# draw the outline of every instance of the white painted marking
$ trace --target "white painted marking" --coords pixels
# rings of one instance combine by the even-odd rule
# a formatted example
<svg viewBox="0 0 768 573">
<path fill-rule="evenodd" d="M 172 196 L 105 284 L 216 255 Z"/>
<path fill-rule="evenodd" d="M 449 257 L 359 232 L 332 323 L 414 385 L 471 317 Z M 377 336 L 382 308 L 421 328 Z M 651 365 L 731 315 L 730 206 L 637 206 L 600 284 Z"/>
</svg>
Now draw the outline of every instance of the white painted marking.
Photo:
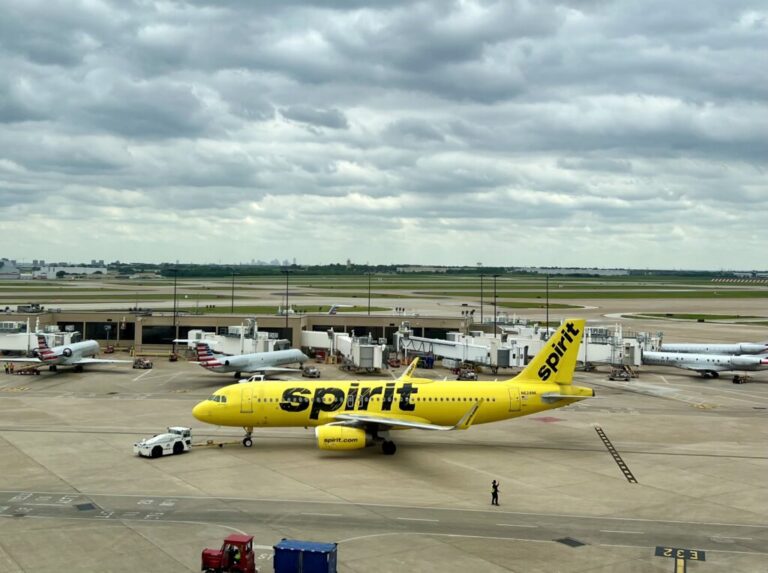
<svg viewBox="0 0 768 573">
<path fill-rule="evenodd" d="M 730 537 L 720 536 L 716 536 L 712 538 L 714 541 L 721 540 L 751 540 L 754 538 L 738 537 Z"/>
<path fill-rule="evenodd" d="M 412 521 L 427 522 L 439 522 L 439 520 L 437 519 L 416 518 L 415 518 L 398 517 L 395 519 L 400 520 Z"/>
<path fill-rule="evenodd" d="M 27 503 L 24 505 L 33 506 L 39 506 L 58 507 L 62 507 L 62 504 L 58 503 Z"/>
<path fill-rule="evenodd" d="M 135 382 L 138 381 L 140 379 L 151 372 L 153 370 L 149 369 L 148 369 L 143 372 L 143 373 L 136 377 L 131 381 Z"/>
<path fill-rule="evenodd" d="M 640 531 L 636 531 L 616 530 L 600 530 L 600 532 L 607 533 L 631 534 L 641 534 L 639 535 L 645 534 L 644 532 Z"/>
<path fill-rule="evenodd" d="M 300 515 L 317 516 L 337 517 L 341 517 L 342 514 L 328 513 L 320 513 L 308 512 L 304 512 Z"/>
<path fill-rule="evenodd" d="M 528 528 L 537 528 L 540 526 L 534 525 L 513 524 L 498 523 L 497 526 L 511 527 Z"/>
<path fill-rule="evenodd" d="M 309 505 L 344 505 L 354 507 L 375 507 L 382 508 L 481 513 L 489 513 L 493 510 L 481 509 L 446 507 L 397 505 L 389 504 L 362 503 L 339 501 L 310 501 L 302 499 L 262 498 L 252 498 L 221 496 L 174 496 L 178 499 L 213 501 L 261 502 L 290 503 Z M 623 521 L 668 524 L 677 524 L 701 526 L 716 526 L 761 529 L 768 529 L 768 525 L 737 524 L 733 523 L 671 520 L 663 520 L 644 518 L 594 516 L 579 514 L 540 513 L 528 512 L 517 512 L 494 510 L 494 514 L 531 516 L 546 518 L 568 518 L 613 521 Z M 114 497 L 121 498 L 137 498 L 144 499 L 147 495 L 103 492 L 94 493 L 80 492 L 81 496 L 92 498 Z M 17 494 L 19 490 L 0 490 L 0 494 Z M 60 492 L 35 492 L 39 494 L 64 495 Z"/>
</svg>

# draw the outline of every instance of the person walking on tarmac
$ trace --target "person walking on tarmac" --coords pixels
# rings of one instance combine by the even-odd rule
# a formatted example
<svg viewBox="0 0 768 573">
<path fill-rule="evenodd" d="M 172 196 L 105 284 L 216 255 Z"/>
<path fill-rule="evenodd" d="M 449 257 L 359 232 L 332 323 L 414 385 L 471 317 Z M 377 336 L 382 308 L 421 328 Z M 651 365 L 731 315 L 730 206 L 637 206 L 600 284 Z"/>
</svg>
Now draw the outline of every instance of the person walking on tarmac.
<svg viewBox="0 0 768 573">
<path fill-rule="evenodd" d="M 494 505 L 498 506 L 499 504 L 498 497 L 499 499 L 499 485 L 496 480 L 492 480 L 492 502 L 491 500 L 492 505 Z"/>
</svg>

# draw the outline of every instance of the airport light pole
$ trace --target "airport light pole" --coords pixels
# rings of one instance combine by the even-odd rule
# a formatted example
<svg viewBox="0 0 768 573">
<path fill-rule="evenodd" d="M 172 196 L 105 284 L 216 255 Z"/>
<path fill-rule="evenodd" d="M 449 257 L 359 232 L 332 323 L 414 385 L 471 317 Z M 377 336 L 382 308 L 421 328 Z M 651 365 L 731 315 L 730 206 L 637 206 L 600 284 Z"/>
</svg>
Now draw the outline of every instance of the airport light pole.
<svg viewBox="0 0 768 573">
<path fill-rule="evenodd" d="M 286 331 L 288 328 L 288 319 L 289 297 L 289 276 L 291 272 L 288 268 L 280 270 L 285 276 L 286 281 L 285 292 L 285 305 L 284 309 L 285 319 L 285 325 Z"/>
<path fill-rule="evenodd" d="M 366 273 L 368 276 L 368 316 L 370 316 L 371 312 L 371 277 L 372 273 L 370 271 Z"/>
<path fill-rule="evenodd" d="M 235 277 L 236 273 L 232 270 L 231 295 L 231 313 L 234 313 L 234 304 L 235 284 Z"/>
<path fill-rule="evenodd" d="M 174 275 L 173 290 L 173 330 L 174 334 L 172 350 L 173 354 L 177 353 L 176 352 L 176 342 L 175 342 L 178 337 L 177 324 L 177 282 L 178 268 L 174 267 L 172 271 Z"/>
<path fill-rule="evenodd" d="M 545 324 L 548 332 L 549 324 L 549 274 L 547 274 L 545 280 L 545 300 L 546 316 L 546 320 Z"/>
<path fill-rule="evenodd" d="M 483 282 L 484 276 L 481 272 L 480 277 L 480 316 L 481 328 L 484 320 L 483 315 L 483 308 L 484 304 L 483 297 Z"/>
<path fill-rule="evenodd" d="M 493 276 L 493 280 L 494 314 L 494 338 L 496 337 L 497 329 L 497 300 L 496 279 L 501 275 L 495 274 Z"/>
</svg>

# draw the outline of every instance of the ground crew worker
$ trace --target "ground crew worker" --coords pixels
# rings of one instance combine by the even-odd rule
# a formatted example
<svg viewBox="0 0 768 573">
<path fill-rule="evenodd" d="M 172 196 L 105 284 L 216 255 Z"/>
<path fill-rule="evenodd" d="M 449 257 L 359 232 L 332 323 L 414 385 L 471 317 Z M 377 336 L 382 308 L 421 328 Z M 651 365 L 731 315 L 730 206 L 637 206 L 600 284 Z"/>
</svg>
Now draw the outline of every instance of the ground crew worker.
<svg viewBox="0 0 768 573">
<path fill-rule="evenodd" d="M 5 374 L 9 374 L 9 363 L 7 362 L 5 363 L 4 364 Z"/>
<path fill-rule="evenodd" d="M 14 374 L 14 368 L 15 370 L 14 364 L 12 361 L 10 364 L 10 374 Z"/>
<path fill-rule="evenodd" d="M 492 480 L 492 505 L 494 505 L 498 506 L 499 504 L 498 500 L 499 490 L 499 485 L 496 480 Z"/>
</svg>

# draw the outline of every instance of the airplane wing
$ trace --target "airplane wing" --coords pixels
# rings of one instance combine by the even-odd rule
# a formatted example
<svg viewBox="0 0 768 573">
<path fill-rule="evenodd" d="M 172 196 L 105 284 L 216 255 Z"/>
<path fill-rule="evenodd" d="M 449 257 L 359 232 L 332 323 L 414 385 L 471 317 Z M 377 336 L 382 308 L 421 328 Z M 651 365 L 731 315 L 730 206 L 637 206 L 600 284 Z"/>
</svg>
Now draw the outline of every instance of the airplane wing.
<svg viewBox="0 0 768 573">
<path fill-rule="evenodd" d="M 707 372 L 718 371 L 716 372 L 730 371 L 734 370 L 734 366 L 728 365 L 708 364 L 706 367 L 700 364 L 694 364 L 680 363 L 678 367 L 689 370 L 697 372 Z"/>
<path fill-rule="evenodd" d="M 453 426 L 443 426 L 429 423 L 426 419 L 414 417 L 397 417 L 381 413 L 375 414 L 338 414 L 334 419 L 339 421 L 343 425 L 356 427 L 365 426 L 377 426 L 383 429 L 418 429 L 434 431 L 449 431 L 461 429 L 466 429 L 470 427 L 483 401 L 484 400 L 480 400 L 472 406 L 458 422 Z"/>
<path fill-rule="evenodd" d="M 264 374 L 285 372 L 296 373 L 300 373 L 302 369 L 265 366 L 267 367 L 260 367 L 252 370 L 244 368 L 240 370 L 243 372 L 256 373 L 264 373 Z"/>
<path fill-rule="evenodd" d="M 85 358 L 81 358 L 80 360 L 66 364 L 69 365 L 76 365 L 99 364 L 104 364 L 127 363 L 134 363 L 130 360 L 105 359 Z"/>
<path fill-rule="evenodd" d="M 43 361 L 38 358 L 15 358 L 1 357 L 0 362 L 10 362 L 33 363 L 38 363 L 43 364 Z"/>
</svg>

